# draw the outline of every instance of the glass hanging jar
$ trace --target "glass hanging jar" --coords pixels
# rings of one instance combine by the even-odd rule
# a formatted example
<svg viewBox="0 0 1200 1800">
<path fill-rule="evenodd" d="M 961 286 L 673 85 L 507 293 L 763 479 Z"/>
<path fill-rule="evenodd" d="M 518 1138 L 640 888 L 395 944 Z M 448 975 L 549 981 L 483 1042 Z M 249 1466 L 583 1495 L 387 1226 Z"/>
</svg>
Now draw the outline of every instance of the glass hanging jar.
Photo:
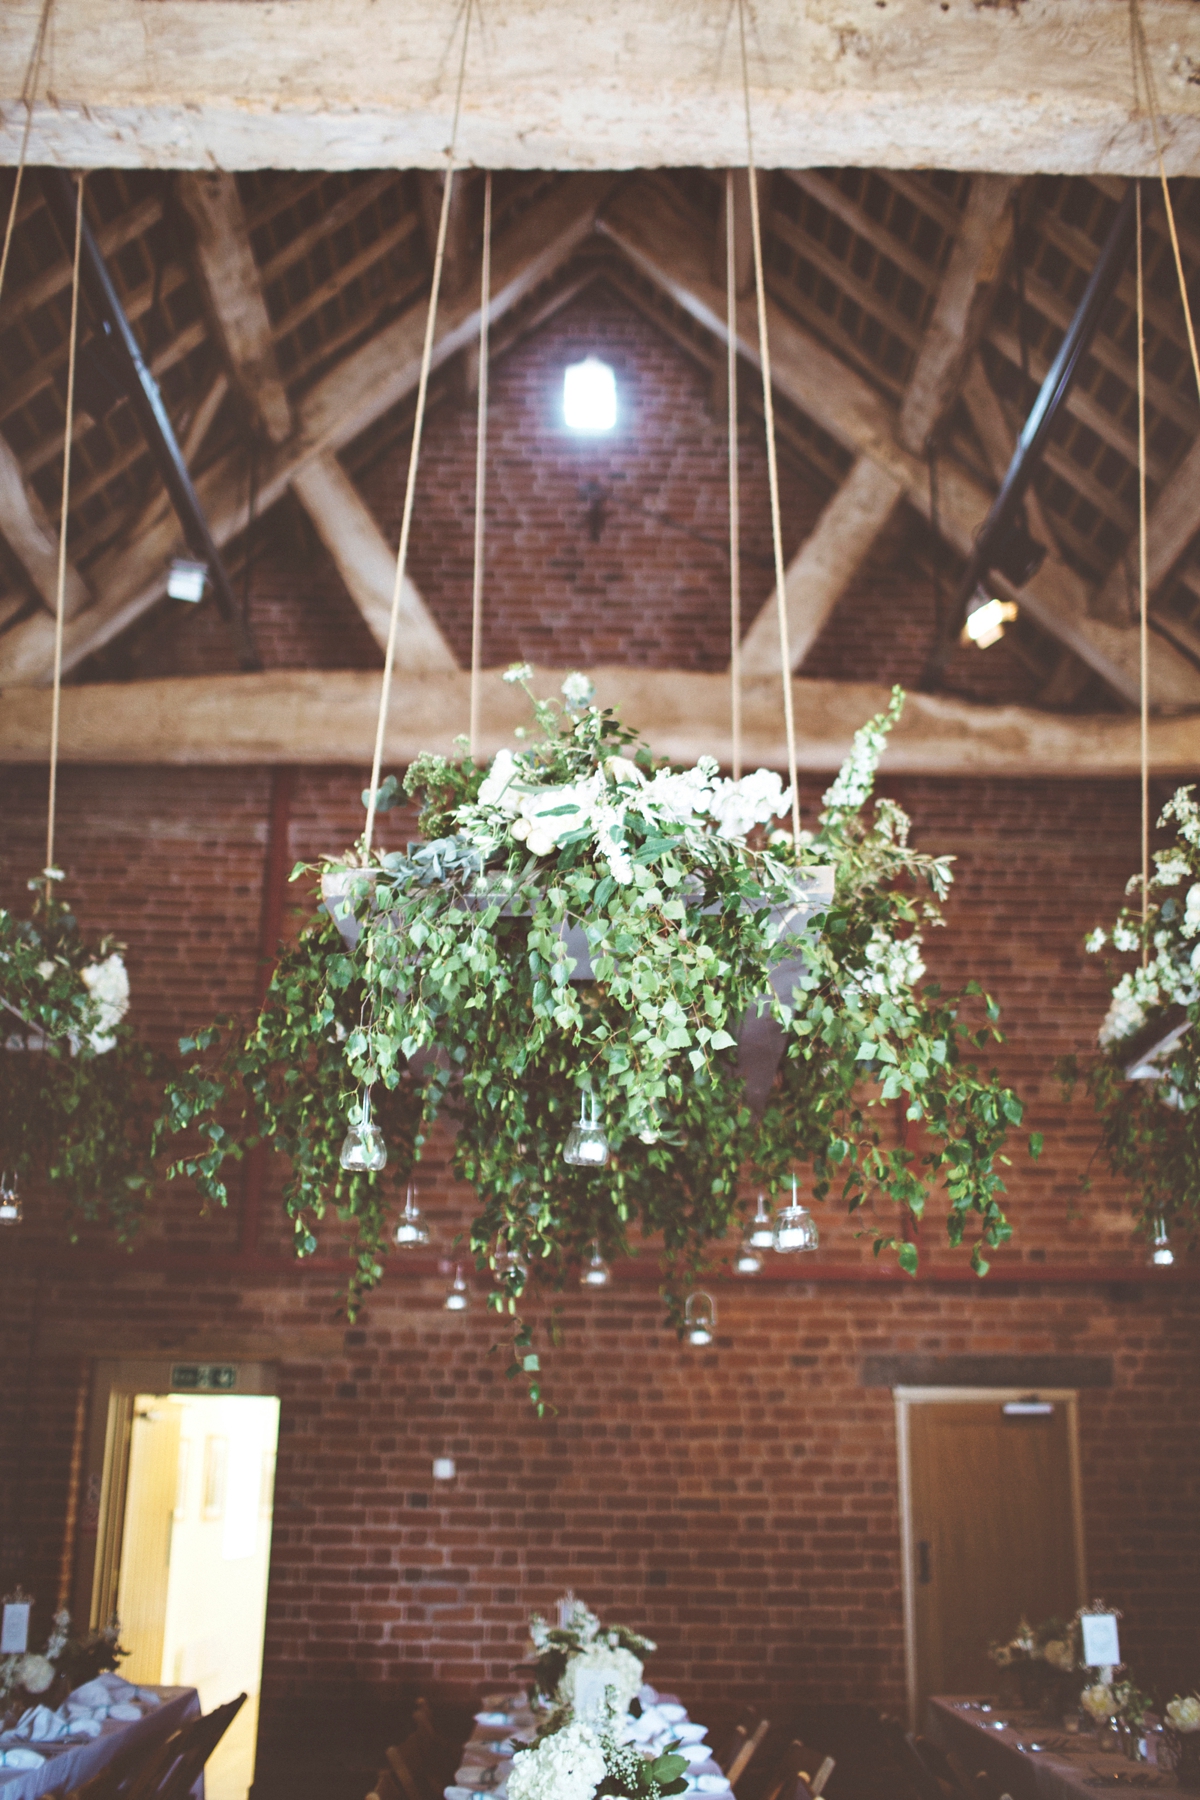
<svg viewBox="0 0 1200 1800">
<path fill-rule="evenodd" d="M 697 1347 L 703 1347 L 712 1344 L 715 1335 L 717 1312 L 715 1300 L 706 1291 L 698 1290 L 688 1296 L 685 1306 L 685 1337 L 690 1344 Z"/>
<path fill-rule="evenodd" d="M 609 1158 L 609 1145 L 606 1133 L 600 1121 L 597 1101 L 594 1091 L 580 1090 L 580 1117 L 569 1133 L 563 1151 L 563 1160 L 568 1166 L 589 1169 L 597 1169 L 605 1166 Z"/>
<path fill-rule="evenodd" d="M 593 1240 L 590 1257 L 583 1267 L 580 1278 L 581 1286 L 593 1288 L 605 1287 L 611 1283 L 611 1270 L 601 1253 L 598 1241 Z"/>
<path fill-rule="evenodd" d="M 15 1176 L 10 1180 L 6 1173 L 0 1176 L 0 1226 L 17 1226 L 23 1221 L 23 1207 L 18 1193 L 17 1180 Z"/>
<path fill-rule="evenodd" d="M 755 1214 L 748 1224 L 745 1236 L 746 1243 L 754 1249 L 760 1251 L 772 1250 L 775 1244 L 774 1217 L 772 1210 L 767 1204 L 764 1194 L 759 1192 Z"/>
<path fill-rule="evenodd" d="M 776 1214 L 774 1230 L 774 1247 L 777 1252 L 784 1254 L 812 1251 L 819 1247 L 819 1234 L 817 1226 L 809 1210 L 798 1202 L 797 1181 L 793 1174 L 791 1203 Z"/>
<path fill-rule="evenodd" d="M 470 1293 L 464 1278 L 461 1265 L 457 1265 L 453 1281 L 444 1301 L 444 1310 L 452 1312 L 462 1312 L 468 1309 L 470 1302 Z"/>
<path fill-rule="evenodd" d="M 1170 1267 L 1174 1265 L 1175 1259 L 1166 1222 L 1163 1218 L 1157 1218 L 1154 1223 L 1153 1233 L 1147 1256 L 1147 1262 L 1153 1267 Z"/>
<path fill-rule="evenodd" d="M 429 1244 L 430 1233 L 422 1218 L 416 1202 L 416 1186 L 409 1183 L 404 1210 L 396 1226 L 394 1241 L 400 1248 L 423 1248 Z"/>
<path fill-rule="evenodd" d="M 352 1118 L 341 1148 L 340 1166 L 349 1172 L 363 1173 L 383 1171 L 387 1161 L 387 1147 L 381 1130 L 372 1117 L 369 1088 L 364 1090 L 357 1118 Z"/>
</svg>

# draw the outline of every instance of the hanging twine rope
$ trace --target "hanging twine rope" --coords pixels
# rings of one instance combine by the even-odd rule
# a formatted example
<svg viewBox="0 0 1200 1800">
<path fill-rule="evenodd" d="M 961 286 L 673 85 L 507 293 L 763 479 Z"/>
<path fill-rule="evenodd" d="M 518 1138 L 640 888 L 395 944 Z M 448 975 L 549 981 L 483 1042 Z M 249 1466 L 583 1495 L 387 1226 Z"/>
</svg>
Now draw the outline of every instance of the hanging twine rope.
<svg viewBox="0 0 1200 1800">
<path fill-rule="evenodd" d="M 1140 748 L 1142 891 L 1142 967 L 1148 964 L 1148 943 L 1146 932 L 1149 913 L 1149 786 L 1148 677 L 1148 565 L 1145 396 L 1145 334 L 1142 189 L 1139 179 L 1136 184 L 1136 265 L 1138 442 L 1139 534 L 1139 622 Z"/>
<path fill-rule="evenodd" d="M 1200 359 L 1182 260 L 1173 207 L 1165 165 L 1156 86 L 1140 9 L 1140 0 L 1130 0 L 1130 19 L 1135 61 L 1134 68 L 1135 110 L 1138 103 L 1137 82 L 1139 67 L 1145 90 L 1147 111 L 1153 134 L 1162 190 L 1184 315 L 1197 392 L 1200 398 Z"/>
<path fill-rule="evenodd" d="M 404 578 L 406 570 L 416 479 L 427 401 L 438 301 L 442 276 L 471 19 L 472 0 L 467 0 L 464 23 L 464 34 L 435 253 L 434 264 L 422 354 L 389 625 L 363 843 L 364 853 L 369 854 L 372 844 Z"/>
<path fill-rule="evenodd" d="M 731 739 L 733 780 L 739 780 L 742 772 L 742 743 L 740 552 L 740 527 L 737 394 L 737 306 L 735 252 L 735 193 L 734 170 L 727 169 L 726 181 L 727 384 L 729 495 L 730 621 Z"/>
<path fill-rule="evenodd" d="M 44 0 L 43 6 L 20 97 L 26 108 L 26 116 L 16 170 L 13 189 L 0 260 L 0 296 L 2 296 L 9 255 L 18 211 L 21 188 L 33 118 L 33 106 L 53 0 Z"/>
<path fill-rule="evenodd" d="M 492 174 L 489 169 L 485 179 L 480 316 L 476 471 L 469 727 L 469 754 L 474 761 L 478 750 L 479 726 L 485 527 L 486 444 L 487 428 L 491 254 Z"/>
<path fill-rule="evenodd" d="M 799 850 L 800 819 L 794 714 L 791 675 L 790 635 L 787 616 L 779 486 L 760 221 L 753 143 L 745 25 L 745 0 L 738 0 L 742 78 L 747 140 L 747 164 L 755 276 L 760 359 L 762 376 L 780 645 L 785 726 L 786 732 L 794 849 Z"/>
<path fill-rule="evenodd" d="M 79 300 L 84 178 L 82 172 L 77 178 L 77 197 L 68 362 L 63 471 L 56 596 L 49 781 L 45 874 L 47 902 L 52 892 L 56 817 L 58 751 L 59 747 L 63 638 L 64 634 L 67 546 Z"/>
</svg>

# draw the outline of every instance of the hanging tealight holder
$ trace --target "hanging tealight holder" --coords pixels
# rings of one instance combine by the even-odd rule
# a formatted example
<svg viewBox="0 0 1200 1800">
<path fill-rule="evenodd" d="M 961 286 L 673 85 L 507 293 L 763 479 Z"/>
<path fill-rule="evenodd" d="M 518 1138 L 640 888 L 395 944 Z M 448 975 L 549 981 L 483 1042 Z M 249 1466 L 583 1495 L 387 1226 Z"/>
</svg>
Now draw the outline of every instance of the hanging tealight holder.
<svg viewBox="0 0 1200 1800">
<path fill-rule="evenodd" d="M 356 1173 L 380 1172 L 387 1164 L 387 1150 L 382 1131 L 372 1118 L 369 1087 L 364 1092 L 357 1120 L 352 1119 L 343 1142 L 340 1155 L 340 1166 L 345 1170 Z"/>
<path fill-rule="evenodd" d="M 409 1183 L 404 1210 L 396 1226 L 394 1241 L 400 1248 L 423 1248 L 429 1244 L 430 1233 L 422 1218 L 416 1202 L 416 1187 Z"/>
<path fill-rule="evenodd" d="M 773 1211 L 767 1204 L 764 1194 L 760 1192 L 757 1198 L 756 1211 L 748 1226 L 745 1237 L 746 1243 L 755 1250 L 762 1251 L 773 1249 L 775 1245 L 775 1224 Z"/>
<path fill-rule="evenodd" d="M 522 1284 L 528 1272 L 527 1266 L 518 1252 L 512 1249 L 506 1237 L 498 1237 L 495 1252 L 492 1258 L 492 1265 L 498 1277 L 518 1276 Z"/>
<path fill-rule="evenodd" d="M 601 1253 L 598 1241 L 593 1240 L 589 1259 L 584 1265 L 580 1278 L 580 1284 L 585 1287 L 598 1288 L 608 1286 L 611 1280 L 611 1270 Z"/>
<path fill-rule="evenodd" d="M 1146 1261 L 1153 1267 L 1170 1267 L 1174 1265 L 1175 1257 L 1170 1242 L 1169 1233 L 1166 1222 L 1162 1217 L 1154 1221 L 1154 1229 Z"/>
<path fill-rule="evenodd" d="M 713 1343 L 717 1316 L 715 1300 L 706 1291 L 698 1290 L 689 1295 L 685 1305 L 685 1335 L 688 1342 L 697 1347 L 703 1347 Z"/>
<path fill-rule="evenodd" d="M 580 1090 L 580 1117 L 568 1135 L 563 1151 L 563 1161 L 570 1166 L 587 1169 L 596 1169 L 606 1166 L 609 1156 L 609 1146 L 606 1133 L 600 1121 L 597 1101 L 594 1091 Z"/>
<path fill-rule="evenodd" d="M 468 1309 L 470 1302 L 470 1293 L 464 1278 L 461 1265 L 457 1265 L 453 1281 L 444 1301 L 444 1310 L 451 1312 L 463 1312 Z"/>
<path fill-rule="evenodd" d="M 10 1180 L 6 1173 L 0 1176 L 0 1226 L 17 1226 L 23 1221 L 23 1208 L 18 1193 L 16 1176 Z"/>
<path fill-rule="evenodd" d="M 778 1212 L 775 1219 L 774 1236 L 774 1247 L 777 1252 L 786 1254 L 816 1250 L 819 1245 L 819 1234 L 817 1226 L 808 1209 L 798 1203 L 796 1176 L 792 1176 L 792 1202 Z"/>
</svg>

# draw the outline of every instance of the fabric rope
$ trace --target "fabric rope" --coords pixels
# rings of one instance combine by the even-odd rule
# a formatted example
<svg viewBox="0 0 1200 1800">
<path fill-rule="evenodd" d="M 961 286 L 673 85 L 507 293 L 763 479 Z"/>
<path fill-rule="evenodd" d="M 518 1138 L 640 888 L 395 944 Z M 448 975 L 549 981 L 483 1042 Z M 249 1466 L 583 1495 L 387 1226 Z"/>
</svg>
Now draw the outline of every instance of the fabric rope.
<svg viewBox="0 0 1200 1800">
<path fill-rule="evenodd" d="M 730 631 L 731 733 L 731 759 L 733 780 L 739 780 L 742 772 L 741 614 L 740 577 L 740 526 L 737 393 L 737 311 L 735 233 L 735 189 L 734 170 L 727 169 L 726 181 L 727 388 L 729 491 Z"/>
<path fill-rule="evenodd" d="M 1184 314 L 1189 346 L 1197 392 L 1200 398 L 1200 360 L 1183 265 L 1166 168 L 1159 119 L 1157 92 L 1138 0 L 1130 0 L 1130 19 L 1135 58 L 1134 75 L 1135 109 L 1138 101 L 1137 80 L 1139 65 L 1146 92 L 1147 113 L 1150 120 L 1174 259 Z"/>
<path fill-rule="evenodd" d="M 26 116 L 15 174 L 14 185 L 0 258 L 0 297 L 2 297 L 8 260 L 19 207 L 19 201 L 33 119 L 33 108 L 51 8 L 54 0 L 45 0 L 39 22 L 20 98 L 26 107 Z"/>
<path fill-rule="evenodd" d="M 62 493 L 57 572 L 47 829 L 45 874 L 47 902 L 52 892 L 56 817 L 58 749 L 59 745 L 62 661 L 64 628 L 68 524 L 78 321 L 84 178 L 81 173 L 77 178 L 77 197 L 68 360 Z"/>
<path fill-rule="evenodd" d="M 1136 266 L 1138 450 L 1139 554 L 1139 662 L 1142 889 L 1142 964 L 1147 965 L 1149 948 L 1146 933 L 1149 914 L 1149 762 L 1148 697 L 1148 568 L 1145 391 L 1145 333 L 1142 189 L 1139 178 L 1136 182 Z"/>
<path fill-rule="evenodd" d="M 472 625 L 469 724 L 469 755 L 474 761 L 478 750 L 481 671 L 483 586 L 484 580 L 486 459 L 489 355 L 489 328 L 491 261 L 492 172 L 488 170 L 485 179 L 480 315 L 476 471 L 472 601 Z"/>
<path fill-rule="evenodd" d="M 467 0 L 462 51 L 437 237 L 429 303 L 423 345 L 386 650 L 363 843 L 364 855 L 369 855 L 372 844 L 401 603 L 415 493 L 416 478 L 426 406 L 452 190 L 456 147 L 469 41 L 472 0 Z"/>
<path fill-rule="evenodd" d="M 745 0 L 738 0 L 742 77 L 747 139 L 747 157 L 760 357 L 762 377 L 781 660 L 781 668 L 793 831 L 793 853 L 799 853 L 800 819 L 789 628 L 787 614 L 778 471 L 759 208 L 754 158 L 745 28 Z"/>
</svg>

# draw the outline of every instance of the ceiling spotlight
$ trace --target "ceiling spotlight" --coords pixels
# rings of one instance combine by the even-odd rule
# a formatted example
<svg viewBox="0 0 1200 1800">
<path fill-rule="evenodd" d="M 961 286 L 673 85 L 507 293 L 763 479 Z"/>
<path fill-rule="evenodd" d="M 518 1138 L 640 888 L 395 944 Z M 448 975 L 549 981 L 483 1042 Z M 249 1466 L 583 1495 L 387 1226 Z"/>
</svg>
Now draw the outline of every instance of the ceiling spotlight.
<svg viewBox="0 0 1200 1800">
<path fill-rule="evenodd" d="M 207 565 L 203 562 L 181 558 L 174 558 L 169 566 L 167 582 L 167 595 L 174 599 L 194 603 L 200 602 L 203 598 L 208 575 Z"/>
<path fill-rule="evenodd" d="M 563 395 L 563 416 L 567 429 L 585 433 L 607 432 L 615 427 L 617 415 L 616 385 L 613 369 L 592 355 L 580 362 L 570 365 L 565 369 Z"/>
<path fill-rule="evenodd" d="M 1003 637 L 1006 626 L 1018 617 L 1018 608 L 1014 602 L 984 597 L 968 614 L 963 630 L 963 641 L 973 643 L 980 649 L 990 647 Z M 977 596 L 983 591 L 977 590 Z"/>
</svg>

